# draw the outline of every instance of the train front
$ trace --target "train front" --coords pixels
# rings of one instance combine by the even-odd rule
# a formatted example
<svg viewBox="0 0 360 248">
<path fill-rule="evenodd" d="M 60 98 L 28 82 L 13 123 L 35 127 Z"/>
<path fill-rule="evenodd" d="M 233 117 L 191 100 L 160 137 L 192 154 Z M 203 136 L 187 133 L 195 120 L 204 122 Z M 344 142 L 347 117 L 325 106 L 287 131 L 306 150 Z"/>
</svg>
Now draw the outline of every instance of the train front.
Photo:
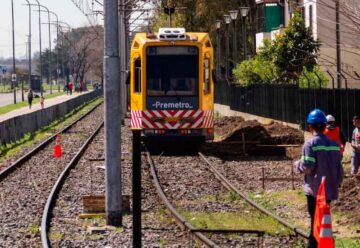
<svg viewBox="0 0 360 248">
<path fill-rule="evenodd" d="M 141 79 L 144 90 L 142 90 L 142 109 L 137 111 L 132 111 L 132 128 L 140 128 L 145 139 L 155 140 L 176 141 L 187 141 L 191 140 L 202 141 L 213 139 L 213 85 L 211 80 L 212 58 L 213 57 L 211 44 L 206 35 L 187 35 L 183 29 L 163 29 L 159 31 L 156 42 L 150 42 L 143 47 L 142 59 L 141 66 L 138 62 L 138 67 L 142 69 L 138 76 L 135 75 L 135 83 L 137 78 Z M 135 73 L 136 75 L 136 61 L 135 63 Z"/>
</svg>

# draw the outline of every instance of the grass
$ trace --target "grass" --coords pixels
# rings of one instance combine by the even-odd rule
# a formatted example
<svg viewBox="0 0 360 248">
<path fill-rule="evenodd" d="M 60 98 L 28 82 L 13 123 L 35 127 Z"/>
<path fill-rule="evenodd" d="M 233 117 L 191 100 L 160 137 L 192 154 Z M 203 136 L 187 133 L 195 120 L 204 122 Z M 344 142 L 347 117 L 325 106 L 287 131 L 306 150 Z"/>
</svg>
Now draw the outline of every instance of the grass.
<svg viewBox="0 0 360 248">
<path fill-rule="evenodd" d="M 34 223 L 32 224 L 27 228 L 27 232 L 32 235 L 38 235 L 36 234 L 40 233 L 40 226 L 37 224 Z"/>
<path fill-rule="evenodd" d="M 17 104 L 11 104 L 0 107 L 0 115 L 3 114 L 7 113 L 20 108 L 28 106 L 28 103 L 26 99 L 25 101 L 21 102 L 22 101 L 15 103 Z M 57 92 L 50 95 L 46 95 L 45 98 L 45 105 L 46 103 L 46 99 L 48 99 L 60 96 L 66 94 L 63 92 Z M 40 98 L 34 98 L 33 101 L 33 105 L 34 105 L 40 102 Z"/>
<path fill-rule="evenodd" d="M 256 211 L 249 210 L 233 212 L 190 212 L 186 210 L 182 209 L 178 209 L 179 213 L 196 228 L 213 229 L 224 229 L 231 230 L 238 229 L 257 230 L 261 230 L 269 234 L 274 235 L 290 235 L 290 230 L 285 228 L 272 218 L 264 215 Z"/>
<path fill-rule="evenodd" d="M 63 128 L 87 112 L 96 105 L 102 101 L 102 98 L 98 98 L 88 103 L 86 103 L 61 118 L 33 133 L 29 134 L 25 134 L 24 137 L 16 142 L 10 143 L 11 144 L 0 145 L 0 162 L 12 156 L 20 151 L 25 148 L 28 148 L 32 146 L 34 142 L 40 141 L 50 136 L 58 130 Z"/>
<path fill-rule="evenodd" d="M 335 236 L 335 247 L 340 248 L 359 248 L 360 246 L 360 239 L 356 240 L 349 239 L 345 239 L 337 238 Z"/>
<path fill-rule="evenodd" d="M 258 203 L 267 209 L 273 211 L 277 207 L 282 206 L 282 208 L 285 206 L 297 212 L 304 212 L 305 216 L 301 219 L 292 219 L 288 221 L 304 229 L 304 230 L 308 230 L 309 228 L 304 220 L 308 218 L 306 203 L 306 198 L 302 190 L 299 189 L 294 191 L 290 190 L 274 192 L 270 192 L 258 194 L 250 194 L 250 197 Z M 344 220 L 350 220 L 352 216 L 348 216 L 343 213 L 336 211 L 332 210 L 332 219 L 333 227 L 339 231 L 339 234 L 335 234 L 336 238 L 336 247 L 352 248 L 353 247 L 360 248 L 360 239 L 358 234 L 356 234 L 356 230 L 360 230 L 360 224 L 355 223 L 351 224 L 345 224 L 337 225 L 337 223 L 344 223 L 343 219 Z M 282 217 L 286 219 L 292 217 L 284 213 Z"/>
<path fill-rule="evenodd" d="M 59 241 L 63 239 L 64 235 L 63 233 L 57 232 L 51 232 L 49 236 L 50 240 L 54 242 L 55 241 Z"/>
<path fill-rule="evenodd" d="M 217 120 L 221 118 L 222 117 L 220 113 L 221 112 L 215 111 L 214 115 L 214 119 Z"/>
<path fill-rule="evenodd" d="M 200 205 L 208 204 L 212 202 L 217 203 L 223 203 L 230 206 L 234 206 L 237 210 L 229 212 L 204 212 L 200 211 L 192 212 L 179 208 L 178 212 L 196 228 L 215 229 L 238 229 L 261 230 L 272 235 L 288 235 L 292 232 L 281 225 L 273 218 L 263 215 L 257 210 L 251 207 L 243 201 L 241 199 L 235 192 L 230 192 L 226 194 L 218 196 L 211 195 L 190 201 L 186 201 L 186 205 L 195 205 L 202 204 Z"/>
</svg>

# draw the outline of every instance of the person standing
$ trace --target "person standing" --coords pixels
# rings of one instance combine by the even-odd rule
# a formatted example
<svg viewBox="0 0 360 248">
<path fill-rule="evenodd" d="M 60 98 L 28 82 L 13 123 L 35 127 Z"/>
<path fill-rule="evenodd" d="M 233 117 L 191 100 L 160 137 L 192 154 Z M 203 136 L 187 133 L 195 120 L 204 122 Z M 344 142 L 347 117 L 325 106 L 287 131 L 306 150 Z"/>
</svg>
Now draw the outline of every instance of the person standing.
<svg viewBox="0 0 360 248">
<path fill-rule="evenodd" d="M 68 87 L 70 92 L 70 96 L 71 94 L 72 96 L 73 84 L 72 82 L 69 82 Z"/>
<path fill-rule="evenodd" d="M 307 248 L 317 248 L 317 242 L 313 234 L 314 217 L 316 206 L 316 198 L 319 187 L 321 183 L 322 177 L 326 177 L 326 199 L 328 203 L 338 198 L 338 190 L 341 184 L 343 177 L 343 168 L 341 162 L 341 158 L 340 149 L 336 142 L 332 141 L 325 135 L 323 133 L 325 129 L 327 120 L 325 115 L 320 109 L 315 109 L 308 115 L 307 122 L 309 126 L 309 129 L 313 136 L 310 140 L 306 141 L 303 146 L 301 159 L 295 162 L 294 166 L 297 173 L 304 173 L 304 189 L 307 200 L 307 206 L 311 221 L 310 234 Z"/>
<path fill-rule="evenodd" d="M 326 118 L 327 121 L 326 126 L 324 133 L 328 138 L 337 143 L 340 148 L 340 152 L 342 156 L 343 155 L 345 146 L 346 144 L 346 140 L 344 135 L 340 128 L 336 126 L 334 116 L 330 115 L 327 115 Z"/>
<path fill-rule="evenodd" d="M 351 145 L 353 149 L 353 151 L 351 161 L 352 168 L 351 173 L 353 175 L 357 174 L 360 166 L 360 116 L 354 116 L 353 119 L 353 124 L 355 127 L 352 134 L 352 140 Z"/>
<path fill-rule="evenodd" d="M 40 100 L 41 109 L 44 109 L 44 101 L 45 99 L 43 95 L 42 97 L 41 95 Z"/>
<path fill-rule="evenodd" d="M 28 100 L 29 108 L 30 110 L 32 106 L 33 97 L 33 93 L 32 89 L 30 89 L 27 96 Z"/>
</svg>

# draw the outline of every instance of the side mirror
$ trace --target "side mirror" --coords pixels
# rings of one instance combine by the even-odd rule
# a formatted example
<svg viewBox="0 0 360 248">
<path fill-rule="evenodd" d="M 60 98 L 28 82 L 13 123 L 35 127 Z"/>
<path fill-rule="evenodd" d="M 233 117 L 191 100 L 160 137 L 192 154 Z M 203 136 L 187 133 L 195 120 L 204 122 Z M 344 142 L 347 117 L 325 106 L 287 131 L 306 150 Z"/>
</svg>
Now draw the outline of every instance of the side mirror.
<svg viewBox="0 0 360 248">
<path fill-rule="evenodd" d="M 130 71 L 127 70 L 126 73 L 126 79 L 125 84 L 128 85 L 130 84 L 130 78 L 131 74 L 130 76 Z"/>
<path fill-rule="evenodd" d="M 217 84 L 217 79 L 216 74 L 214 68 L 212 71 L 212 77 L 214 84 Z"/>
</svg>

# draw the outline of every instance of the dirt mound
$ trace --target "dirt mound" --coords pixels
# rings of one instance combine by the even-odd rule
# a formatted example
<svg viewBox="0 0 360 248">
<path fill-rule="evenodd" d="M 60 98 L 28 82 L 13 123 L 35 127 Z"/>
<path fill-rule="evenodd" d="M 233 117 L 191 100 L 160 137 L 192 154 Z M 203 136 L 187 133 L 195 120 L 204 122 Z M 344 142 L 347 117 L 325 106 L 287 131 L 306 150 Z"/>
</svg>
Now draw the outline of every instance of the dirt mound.
<svg viewBox="0 0 360 248">
<path fill-rule="evenodd" d="M 232 132 L 242 125 L 241 123 L 245 121 L 244 120 L 242 117 L 222 117 L 220 118 L 215 120 L 214 122 L 215 130 L 214 129 L 215 133 L 216 136 L 221 138 Z"/>
<path fill-rule="evenodd" d="M 275 122 L 274 123 L 264 126 L 267 131 L 271 137 L 273 144 L 302 144 L 304 141 L 304 136 L 302 132 L 298 130 Z"/>
<path fill-rule="evenodd" d="M 242 133 L 244 133 L 245 139 L 247 141 L 257 141 L 263 144 L 302 144 L 304 140 L 302 132 L 298 130 L 282 125 L 278 123 L 274 123 L 267 125 L 263 125 L 258 122 L 254 120 L 246 121 L 241 117 L 224 117 L 215 121 L 215 132 L 216 140 L 225 141 L 242 141 Z"/>
<path fill-rule="evenodd" d="M 339 198 L 334 204 L 336 210 L 350 214 L 352 218 L 351 222 L 359 222 L 360 220 L 360 210 L 359 206 L 360 198 L 360 177 L 354 178 L 356 177 L 351 177 L 347 178 L 344 178 L 341 189 L 340 188 Z"/>
</svg>

